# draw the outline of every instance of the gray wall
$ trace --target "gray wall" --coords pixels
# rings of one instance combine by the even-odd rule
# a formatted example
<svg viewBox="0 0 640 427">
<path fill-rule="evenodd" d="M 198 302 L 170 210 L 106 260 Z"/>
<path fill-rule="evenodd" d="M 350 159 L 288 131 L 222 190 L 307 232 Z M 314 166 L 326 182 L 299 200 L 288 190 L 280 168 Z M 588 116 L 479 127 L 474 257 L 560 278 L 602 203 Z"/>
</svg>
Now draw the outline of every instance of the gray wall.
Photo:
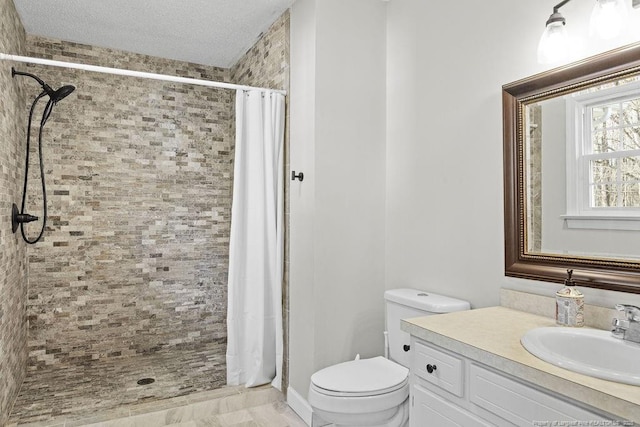
<svg viewBox="0 0 640 427">
<path fill-rule="evenodd" d="M 27 283 L 26 246 L 18 236 L 11 233 L 11 209 L 12 203 L 20 204 L 23 164 L 25 156 L 25 116 L 24 112 L 25 98 L 18 81 L 11 78 L 11 66 L 16 64 L 2 61 L 0 65 L 0 84 L 2 95 L 0 99 L 0 425 L 4 425 L 7 420 L 11 406 L 26 372 L 27 346 L 26 348 L 27 331 L 25 306 L 27 293 Z M 0 0 L 0 53 L 24 54 L 25 33 L 11 0 Z"/>
</svg>

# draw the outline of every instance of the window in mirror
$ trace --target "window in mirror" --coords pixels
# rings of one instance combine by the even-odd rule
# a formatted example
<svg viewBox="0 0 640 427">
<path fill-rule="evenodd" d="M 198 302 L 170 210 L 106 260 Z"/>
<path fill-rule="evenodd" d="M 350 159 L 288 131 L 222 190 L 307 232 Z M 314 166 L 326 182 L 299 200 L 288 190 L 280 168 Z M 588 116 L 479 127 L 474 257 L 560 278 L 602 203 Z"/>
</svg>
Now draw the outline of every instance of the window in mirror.
<svg viewBox="0 0 640 427">
<path fill-rule="evenodd" d="M 640 108 L 639 83 L 633 79 L 629 81 L 618 81 L 616 86 L 591 88 L 583 93 L 574 94 L 566 97 L 567 131 L 567 223 L 568 228 L 621 229 L 640 230 Z"/>
<path fill-rule="evenodd" d="M 526 183 L 524 194 L 526 210 L 524 238 L 525 254 L 546 254 L 594 256 L 613 259 L 640 259 L 640 247 L 637 243 L 640 233 L 640 77 L 635 76 L 585 88 L 568 94 L 545 98 L 528 103 L 523 111 L 523 178 Z"/>
</svg>

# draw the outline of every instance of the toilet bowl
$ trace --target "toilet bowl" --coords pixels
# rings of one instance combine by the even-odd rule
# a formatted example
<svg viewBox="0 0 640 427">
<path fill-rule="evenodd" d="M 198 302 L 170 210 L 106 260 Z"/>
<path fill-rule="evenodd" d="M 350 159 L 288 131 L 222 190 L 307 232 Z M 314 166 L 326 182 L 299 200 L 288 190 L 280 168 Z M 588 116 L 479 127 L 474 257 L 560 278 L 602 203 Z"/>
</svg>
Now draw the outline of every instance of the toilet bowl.
<svg viewBox="0 0 640 427">
<path fill-rule="evenodd" d="M 320 370 L 312 375 L 308 395 L 308 402 L 315 414 L 325 421 L 339 427 L 406 427 L 409 423 L 409 388 L 410 336 L 400 329 L 400 319 L 445 313 L 470 309 L 470 304 L 465 301 L 413 289 L 396 289 L 385 292 L 387 337 L 385 353 L 389 358 L 380 356 L 367 359 L 347 361 Z"/>
<path fill-rule="evenodd" d="M 338 426 L 402 427 L 408 424 L 408 400 L 409 392 L 408 369 L 381 356 L 375 358 L 349 361 L 325 368 L 312 375 L 308 399 L 316 414 L 326 421 Z"/>
</svg>

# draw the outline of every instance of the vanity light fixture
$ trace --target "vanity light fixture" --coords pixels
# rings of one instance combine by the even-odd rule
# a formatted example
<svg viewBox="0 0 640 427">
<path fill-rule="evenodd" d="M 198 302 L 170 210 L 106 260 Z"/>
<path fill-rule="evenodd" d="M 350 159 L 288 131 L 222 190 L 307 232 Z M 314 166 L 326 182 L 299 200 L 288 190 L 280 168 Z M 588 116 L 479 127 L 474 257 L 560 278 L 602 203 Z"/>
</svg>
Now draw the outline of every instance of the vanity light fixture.
<svg viewBox="0 0 640 427">
<path fill-rule="evenodd" d="M 567 21 L 558 10 L 571 0 L 564 0 L 553 7 L 553 11 L 546 23 L 546 27 L 540 39 L 538 46 L 538 62 L 543 64 L 556 63 L 567 57 L 569 52 L 569 39 L 567 31 L 565 27 Z"/>
<path fill-rule="evenodd" d="M 624 0 L 597 0 L 592 11 L 590 21 L 590 35 L 596 35 L 603 39 L 611 39 L 620 35 L 626 29 L 628 22 L 628 15 L 627 2 Z"/>
<path fill-rule="evenodd" d="M 627 30 L 629 14 L 629 1 L 635 9 L 640 7 L 640 0 L 595 0 L 595 4 L 590 17 L 589 32 L 591 36 L 596 36 L 602 39 L 612 39 L 620 35 Z M 546 22 L 546 27 L 538 46 L 538 62 L 544 64 L 558 63 L 569 58 L 570 48 L 570 42 L 566 28 L 566 20 L 558 10 L 571 0 L 565 0 L 554 6 L 552 14 Z"/>
</svg>

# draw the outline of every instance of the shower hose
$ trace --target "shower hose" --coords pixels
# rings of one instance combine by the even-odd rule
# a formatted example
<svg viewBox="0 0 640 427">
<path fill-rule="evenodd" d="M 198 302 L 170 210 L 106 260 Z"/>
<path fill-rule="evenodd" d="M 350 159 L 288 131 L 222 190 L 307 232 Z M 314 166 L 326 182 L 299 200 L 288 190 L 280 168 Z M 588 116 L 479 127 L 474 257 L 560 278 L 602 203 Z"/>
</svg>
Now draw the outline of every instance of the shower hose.
<svg viewBox="0 0 640 427">
<path fill-rule="evenodd" d="M 40 177 L 42 189 L 43 201 L 43 217 L 42 226 L 39 234 L 36 239 L 31 240 L 27 237 L 24 228 L 24 223 L 20 223 L 21 233 L 25 242 L 29 244 L 34 244 L 39 241 L 43 234 L 46 226 L 47 216 L 47 205 L 46 188 L 44 172 L 42 148 L 42 137 L 44 126 L 51 113 L 54 104 L 50 98 L 44 109 L 38 134 L 38 149 L 40 173 Z M 33 113 L 37 103 L 41 98 L 48 94 L 44 90 L 33 102 L 30 110 L 27 129 L 27 135 L 25 168 L 24 183 L 20 213 L 24 213 L 25 209 L 29 172 L 30 154 L 31 127 L 32 123 Z"/>
</svg>

